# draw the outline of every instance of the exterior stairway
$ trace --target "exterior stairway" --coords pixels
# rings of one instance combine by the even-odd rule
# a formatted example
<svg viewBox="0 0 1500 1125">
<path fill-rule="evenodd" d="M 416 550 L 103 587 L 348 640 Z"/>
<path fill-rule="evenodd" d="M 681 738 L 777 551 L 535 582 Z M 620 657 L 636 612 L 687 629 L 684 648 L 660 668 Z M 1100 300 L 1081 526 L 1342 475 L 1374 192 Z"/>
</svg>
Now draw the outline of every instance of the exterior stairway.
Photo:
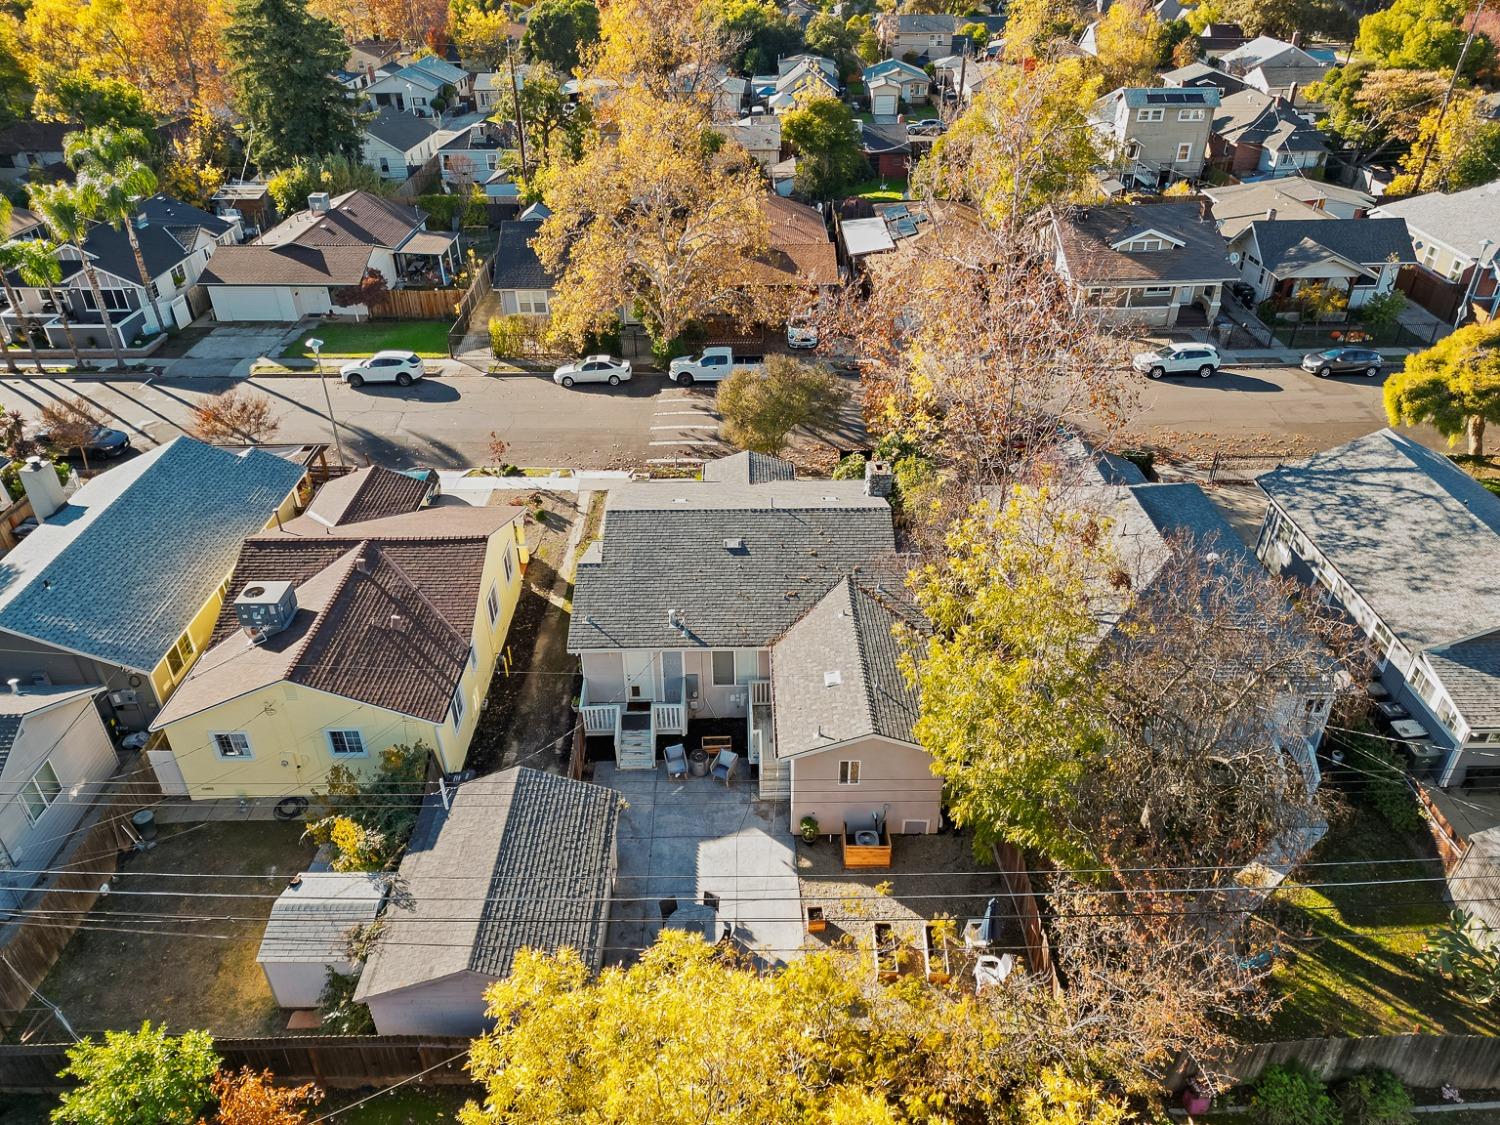
<svg viewBox="0 0 1500 1125">
<path fill-rule="evenodd" d="M 626 712 L 621 715 L 616 747 L 617 768 L 624 770 L 649 770 L 655 767 L 655 729 L 650 712 Z"/>
</svg>

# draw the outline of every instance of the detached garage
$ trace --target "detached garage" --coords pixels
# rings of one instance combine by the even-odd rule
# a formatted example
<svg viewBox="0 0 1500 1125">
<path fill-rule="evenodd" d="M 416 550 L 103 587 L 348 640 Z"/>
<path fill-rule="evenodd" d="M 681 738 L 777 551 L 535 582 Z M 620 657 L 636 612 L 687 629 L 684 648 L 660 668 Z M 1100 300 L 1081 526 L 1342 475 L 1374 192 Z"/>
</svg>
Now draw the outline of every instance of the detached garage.
<svg viewBox="0 0 1500 1125">
<path fill-rule="evenodd" d="M 332 291 L 361 282 L 373 256 L 370 248 L 349 246 L 310 246 L 289 244 L 279 246 L 249 245 L 222 247 L 209 262 L 199 279 L 208 292 L 215 318 L 221 322 L 294 322 L 306 316 L 328 314 L 333 310 Z M 358 306 L 338 310 L 352 315 L 365 311 Z"/>
</svg>

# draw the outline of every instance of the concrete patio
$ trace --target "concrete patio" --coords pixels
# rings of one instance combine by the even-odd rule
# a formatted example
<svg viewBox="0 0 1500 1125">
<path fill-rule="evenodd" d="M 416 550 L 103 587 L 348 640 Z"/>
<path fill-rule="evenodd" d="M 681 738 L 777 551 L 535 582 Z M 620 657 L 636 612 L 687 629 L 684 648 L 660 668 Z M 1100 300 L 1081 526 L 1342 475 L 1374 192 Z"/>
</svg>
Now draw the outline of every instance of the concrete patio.
<svg viewBox="0 0 1500 1125">
<path fill-rule="evenodd" d="M 592 781 L 618 790 L 628 803 L 618 827 L 619 875 L 605 955 L 606 964 L 628 963 L 653 942 L 663 925 L 663 900 L 675 900 L 678 909 L 703 904 L 705 895 L 718 897 L 718 935 L 728 926 L 736 943 L 767 965 L 781 964 L 801 954 L 803 935 L 796 857 L 787 803 L 755 800 L 754 782 L 743 773 L 728 787 L 707 777 L 670 782 L 661 766 L 651 771 L 620 771 L 611 763 L 596 763 Z"/>
</svg>

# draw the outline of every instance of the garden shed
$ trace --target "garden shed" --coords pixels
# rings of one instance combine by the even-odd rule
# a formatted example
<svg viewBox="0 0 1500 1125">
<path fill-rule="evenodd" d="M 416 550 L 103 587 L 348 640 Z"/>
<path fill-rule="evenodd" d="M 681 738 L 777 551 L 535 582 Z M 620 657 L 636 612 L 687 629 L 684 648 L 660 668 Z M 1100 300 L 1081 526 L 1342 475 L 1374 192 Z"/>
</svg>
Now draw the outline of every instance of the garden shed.
<svg viewBox="0 0 1500 1125">
<path fill-rule="evenodd" d="M 305 872 L 293 878 L 273 905 L 257 958 L 278 1005 L 284 1008 L 316 1008 L 331 970 L 347 975 L 357 971 L 348 949 L 354 929 L 375 922 L 381 913 L 388 889 L 386 877 L 376 873 Z"/>
</svg>

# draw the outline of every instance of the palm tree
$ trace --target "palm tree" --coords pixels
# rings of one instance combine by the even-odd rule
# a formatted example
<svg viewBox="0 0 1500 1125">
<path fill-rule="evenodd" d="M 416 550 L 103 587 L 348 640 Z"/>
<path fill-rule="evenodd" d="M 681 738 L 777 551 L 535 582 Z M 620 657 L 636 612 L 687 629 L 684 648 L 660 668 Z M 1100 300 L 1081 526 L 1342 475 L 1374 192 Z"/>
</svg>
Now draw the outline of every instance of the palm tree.
<svg viewBox="0 0 1500 1125">
<path fill-rule="evenodd" d="M 98 200 L 100 217 L 125 232 L 132 250 L 139 275 L 158 329 L 165 330 L 166 325 L 161 315 L 133 221 L 139 199 L 156 194 L 158 178 L 141 157 L 149 152 L 149 141 L 140 129 L 97 126 L 64 137 L 65 158 L 89 183 Z"/>
<path fill-rule="evenodd" d="M 56 257 L 57 244 L 43 239 L 28 239 L 6 243 L 7 247 L 13 247 L 17 260 L 16 269 L 22 281 L 29 287 L 46 290 L 58 311 L 67 340 L 77 367 L 83 367 L 83 360 L 68 317 L 68 307 L 61 298 L 56 288 L 62 281 L 61 265 Z"/>
<path fill-rule="evenodd" d="M 72 246 L 80 256 L 82 270 L 105 328 L 106 336 L 118 368 L 124 368 L 124 358 L 118 328 L 112 321 L 106 308 L 93 262 L 83 248 L 91 221 L 99 215 L 100 203 L 97 194 L 86 181 L 71 187 L 65 184 L 35 185 L 30 189 L 32 206 L 58 242 Z"/>
<path fill-rule="evenodd" d="M 35 240 L 20 240 L 10 239 L 0 245 L 0 280 L 3 284 L 5 295 L 25 332 L 30 353 L 38 374 L 43 373 L 42 360 L 36 344 L 37 332 L 33 318 L 21 308 L 19 296 L 10 280 L 10 271 L 19 269 L 22 263 L 27 243 Z M 10 208 L 7 200 L 4 206 L 0 206 L 0 216 Z M 6 355 L 7 363 L 11 363 L 8 349 Z"/>
</svg>

